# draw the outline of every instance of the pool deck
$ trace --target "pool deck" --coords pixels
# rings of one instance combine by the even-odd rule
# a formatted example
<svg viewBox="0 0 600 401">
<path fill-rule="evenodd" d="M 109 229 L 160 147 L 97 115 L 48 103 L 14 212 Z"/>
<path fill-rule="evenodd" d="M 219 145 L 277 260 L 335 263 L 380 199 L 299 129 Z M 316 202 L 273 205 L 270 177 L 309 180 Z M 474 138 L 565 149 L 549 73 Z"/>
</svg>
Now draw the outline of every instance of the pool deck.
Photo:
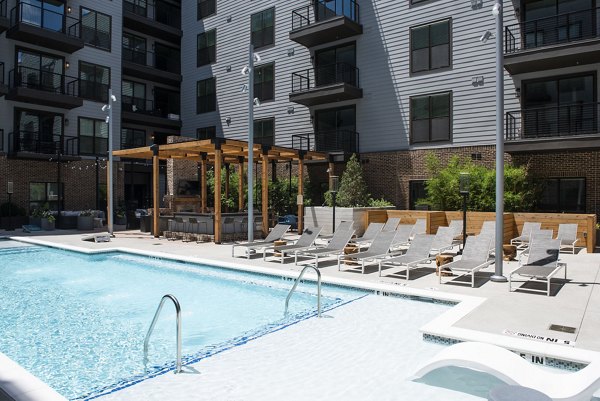
<svg viewBox="0 0 600 401">
<path fill-rule="evenodd" d="M 378 330 L 378 324 L 387 333 L 393 333 L 393 326 L 385 329 L 395 313 L 391 304 L 385 310 L 368 312 L 369 303 L 366 299 L 349 308 L 344 307 L 327 313 L 339 320 L 340 330 L 352 327 L 352 307 L 370 319 L 351 333 L 339 333 L 346 337 L 358 337 L 359 342 L 345 338 L 343 350 L 336 346 L 340 338 L 324 340 L 337 323 L 317 324 L 312 319 L 273 335 L 250 342 L 239 350 L 228 351 L 202 362 L 202 380 L 193 379 L 195 364 L 188 375 L 164 375 L 103 397 L 98 400 L 147 399 L 162 399 L 166 396 L 174 400 L 201 399 L 245 400 L 264 399 L 322 399 L 315 391 L 330 388 L 330 399 L 387 399 L 410 400 L 433 399 L 439 392 L 423 397 L 394 398 L 392 387 L 375 389 L 366 383 L 374 381 L 368 375 L 374 371 L 392 373 L 385 381 L 381 377 L 371 384 L 393 381 L 394 377 L 404 377 L 412 372 L 393 373 L 393 358 L 385 358 L 390 353 L 376 354 L 382 350 L 392 351 L 393 347 L 360 348 L 361 344 L 382 344 L 393 340 Z M 578 254 L 562 253 L 560 259 L 568 264 L 568 280 L 553 286 L 554 291 L 550 297 L 538 293 L 508 292 L 508 283 L 497 283 L 489 281 L 494 265 L 480 272 L 475 288 L 465 285 L 439 284 L 437 276 L 429 269 L 417 270 L 409 281 L 392 276 L 379 277 L 376 265 L 371 265 L 363 275 L 359 270 L 339 272 L 333 258 L 320 261 L 319 266 L 324 281 L 388 292 L 390 288 L 406 294 L 460 301 L 451 314 L 446 313 L 423 327 L 424 332 L 465 340 L 486 341 L 533 355 L 545 355 L 571 361 L 589 362 L 600 359 L 600 337 L 597 332 L 600 325 L 600 254 L 588 254 L 581 249 Z M 189 261 L 207 261 L 264 273 L 295 277 L 303 266 L 295 266 L 292 258 L 282 264 L 277 260 L 263 262 L 261 254 L 248 259 L 242 257 L 231 258 L 231 244 L 196 243 L 158 239 L 138 231 L 117 232 L 110 243 L 82 242 L 82 232 L 58 230 L 52 233 L 0 232 L 0 237 L 5 236 L 67 248 L 84 249 L 91 252 L 112 249 L 125 249 L 156 256 L 168 256 Z M 308 360 L 310 346 L 315 342 L 306 336 L 319 338 L 318 355 L 338 361 L 331 366 L 321 366 L 314 360 Z M 348 356 L 348 349 L 360 350 L 361 361 L 368 364 L 357 371 L 338 372 L 332 367 L 353 366 L 359 361 Z M 322 378 L 329 387 L 297 385 L 313 373 Z M 551 324 L 576 328 L 575 334 L 549 330 Z M 545 338 L 541 340 L 531 340 L 507 334 L 505 330 Z M 463 400 L 481 399 L 455 392 L 450 399 Z M 517 262 L 504 262 L 504 275 L 517 267 Z M 568 341 L 569 345 L 550 344 L 547 338 L 556 339 L 561 343 Z M 279 353 L 272 351 L 285 349 L 287 343 L 298 345 Z M 296 397 L 286 395 L 296 385 Z M 274 368 L 273 363 L 286 365 Z M 389 269 L 390 274 L 399 269 Z"/>
</svg>

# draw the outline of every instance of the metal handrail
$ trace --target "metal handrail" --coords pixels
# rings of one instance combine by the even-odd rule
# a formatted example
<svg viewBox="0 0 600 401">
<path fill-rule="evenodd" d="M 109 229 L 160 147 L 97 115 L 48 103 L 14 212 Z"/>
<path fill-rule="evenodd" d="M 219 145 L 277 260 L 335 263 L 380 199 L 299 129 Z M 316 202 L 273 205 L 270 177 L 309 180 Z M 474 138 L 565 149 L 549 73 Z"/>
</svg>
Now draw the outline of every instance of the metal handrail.
<svg viewBox="0 0 600 401">
<path fill-rule="evenodd" d="M 146 50 L 141 50 L 122 45 L 123 59 L 133 63 L 151 67 L 161 70 L 178 74 L 181 72 L 181 67 L 179 59 L 180 54 L 178 50 L 169 48 L 169 54 L 158 54 L 154 52 Z"/>
<path fill-rule="evenodd" d="M 144 366 L 146 367 L 148 360 L 148 346 L 150 337 L 153 331 L 164 303 L 166 299 L 170 299 L 174 304 L 176 311 L 176 325 L 177 357 L 176 368 L 175 373 L 180 373 L 182 370 L 182 366 L 181 349 L 182 345 L 181 334 L 181 308 L 179 302 L 175 296 L 170 294 L 165 294 L 162 298 L 156 311 L 153 319 L 144 341 Z"/>
<path fill-rule="evenodd" d="M 359 133 L 355 131 L 347 129 L 336 129 L 332 130 L 320 130 L 315 132 L 304 134 L 298 134 L 292 135 L 292 148 L 309 151 L 359 153 Z"/>
<path fill-rule="evenodd" d="M 345 83 L 356 87 L 360 87 L 359 76 L 359 68 L 347 62 L 339 62 L 330 64 L 321 65 L 301 71 L 292 73 L 292 93 L 307 91 L 312 89 L 335 84 Z"/>
<path fill-rule="evenodd" d="M 165 2 L 158 2 L 151 0 L 123 0 L 123 10 L 158 22 L 167 25 L 177 28 L 181 28 L 181 10 L 180 8 Z"/>
<path fill-rule="evenodd" d="M 311 269 L 315 270 L 317 274 L 317 299 L 318 317 L 321 318 L 321 273 L 315 266 L 309 265 L 304 267 L 297 279 L 295 281 L 293 286 L 287 296 L 285 303 L 285 310 L 284 314 L 287 315 L 288 313 L 288 308 L 290 299 L 293 293 L 296 289 L 306 270 Z"/>
<path fill-rule="evenodd" d="M 33 89 L 60 94 L 78 97 L 78 86 L 79 79 L 77 78 L 49 71 L 22 66 L 17 67 L 9 72 L 9 87 L 13 88 L 20 87 Z"/>
<path fill-rule="evenodd" d="M 360 13 L 360 8 L 356 0 L 331 0 L 318 0 L 308 5 L 297 8 L 292 11 L 292 31 L 305 27 L 311 24 L 339 16 L 344 16 L 357 23 L 360 23 L 359 15 Z"/>
<path fill-rule="evenodd" d="M 18 23 L 25 23 L 39 27 L 48 30 L 62 33 L 72 37 L 80 38 L 80 21 L 76 18 L 71 17 L 64 14 L 45 9 L 36 5 L 28 3 L 19 3 L 18 5 L 11 9 L 10 16 L 11 26 L 14 26 Z M 47 25 L 46 23 L 48 19 L 52 22 L 56 19 L 60 19 L 60 27 L 58 26 Z"/>
</svg>

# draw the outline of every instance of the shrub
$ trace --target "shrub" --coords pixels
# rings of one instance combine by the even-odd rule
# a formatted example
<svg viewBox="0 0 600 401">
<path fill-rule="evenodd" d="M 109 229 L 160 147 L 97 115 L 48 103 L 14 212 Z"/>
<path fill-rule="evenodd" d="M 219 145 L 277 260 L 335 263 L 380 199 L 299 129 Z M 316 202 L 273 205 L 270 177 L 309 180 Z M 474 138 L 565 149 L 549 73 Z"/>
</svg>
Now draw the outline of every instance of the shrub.
<svg viewBox="0 0 600 401">
<path fill-rule="evenodd" d="M 369 205 L 370 201 L 370 195 L 368 192 L 367 186 L 362 175 L 362 168 L 355 154 L 353 154 L 348 161 L 344 172 L 342 175 L 339 190 L 337 196 L 337 204 L 341 207 L 364 207 Z"/>
<path fill-rule="evenodd" d="M 26 211 L 25 209 L 20 207 L 13 203 L 6 202 L 0 205 L 0 217 L 8 217 L 9 215 L 14 216 L 26 216 Z"/>
</svg>

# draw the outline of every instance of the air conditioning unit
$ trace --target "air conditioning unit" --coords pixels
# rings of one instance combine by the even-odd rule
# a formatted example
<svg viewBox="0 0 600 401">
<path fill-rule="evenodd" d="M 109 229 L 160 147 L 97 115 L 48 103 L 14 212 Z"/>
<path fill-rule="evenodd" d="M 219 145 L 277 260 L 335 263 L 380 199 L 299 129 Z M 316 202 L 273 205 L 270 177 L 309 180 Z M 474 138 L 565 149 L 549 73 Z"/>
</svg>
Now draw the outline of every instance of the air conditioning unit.
<svg viewBox="0 0 600 401">
<path fill-rule="evenodd" d="M 167 117 L 167 118 L 171 120 L 175 120 L 179 121 L 180 119 L 180 115 L 176 114 L 173 114 L 169 113 Z"/>
</svg>

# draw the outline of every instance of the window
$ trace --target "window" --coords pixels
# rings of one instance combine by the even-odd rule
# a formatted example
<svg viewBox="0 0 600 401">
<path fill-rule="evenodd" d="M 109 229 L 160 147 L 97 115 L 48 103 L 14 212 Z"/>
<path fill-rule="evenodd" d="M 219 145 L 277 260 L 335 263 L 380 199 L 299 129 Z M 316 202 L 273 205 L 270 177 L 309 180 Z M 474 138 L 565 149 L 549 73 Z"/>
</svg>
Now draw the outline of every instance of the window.
<svg viewBox="0 0 600 401">
<path fill-rule="evenodd" d="M 111 16 L 81 7 L 81 36 L 85 44 L 110 51 L 111 47 Z"/>
<path fill-rule="evenodd" d="M 358 86 L 358 75 L 356 67 L 356 47 L 355 43 L 352 43 L 321 50 L 315 52 L 315 81 L 317 86 L 327 85 L 344 82 L 354 86 Z"/>
<path fill-rule="evenodd" d="M 46 203 L 50 210 L 58 211 L 59 196 L 57 183 L 53 182 L 29 182 L 29 207 L 31 212 L 35 209 L 44 207 Z M 61 207 L 64 200 L 64 183 L 61 183 L 60 199 Z M 64 210 L 63 206 L 60 210 Z"/>
<path fill-rule="evenodd" d="M 122 57 L 124 61 L 128 61 L 143 65 L 147 65 L 146 52 L 146 39 L 130 34 L 124 33 L 122 37 Z"/>
<path fill-rule="evenodd" d="M 156 115 L 167 118 L 179 118 L 180 110 L 180 93 L 178 92 L 156 87 L 154 89 L 154 111 Z"/>
<path fill-rule="evenodd" d="M 274 125 L 275 121 L 274 118 L 269 118 L 267 119 L 254 120 L 254 142 L 259 144 L 268 145 L 274 145 Z"/>
<path fill-rule="evenodd" d="M 416 203 L 418 200 L 427 198 L 426 185 L 426 180 L 410 180 L 409 183 L 409 209 L 414 211 L 417 207 Z"/>
<path fill-rule="evenodd" d="M 415 73 L 420 72 L 434 70 L 451 66 L 450 47 L 450 20 L 446 20 L 437 23 L 411 28 L 410 32 L 411 36 L 411 72 Z"/>
<path fill-rule="evenodd" d="M 271 8 L 261 12 L 251 15 L 251 39 L 255 49 L 274 44 L 274 21 L 275 9 Z"/>
<path fill-rule="evenodd" d="M 216 137 L 216 127 L 214 126 L 207 126 L 209 127 L 198 128 L 197 131 L 197 139 L 199 140 L 212 139 Z"/>
<path fill-rule="evenodd" d="M 419 143 L 443 141 L 450 141 L 451 137 L 451 92 L 446 93 L 421 96 L 410 98 L 411 116 L 411 143 Z"/>
<path fill-rule="evenodd" d="M 274 100 L 274 64 L 265 65 L 259 66 L 254 69 L 254 93 L 257 98 L 262 101 Z"/>
<path fill-rule="evenodd" d="M 167 46 L 155 42 L 154 47 L 155 54 L 154 55 L 155 62 L 154 63 L 154 67 L 160 70 L 175 73 L 180 73 L 180 50 Z"/>
<path fill-rule="evenodd" d="M 543 187 L 538 207 L 540 211 L 551 212 L 557 212 L 561 213 L 565 212 L 582 213 L 586 211 L 586 178 L 550 178 L 542 181 Z"/>
<path fill-rule="evenodd" d="M 216 29 L 212 29 L 212 30 L 199 34 L 197 38 L 197 66 L 199 67 L 205 65 L 211 64 L 216 62 Z"/>
<path fill-rule="evenodd" d="M 124 5 L 124 9 L 125 11 L 134 13 L 141 16 L 146 17 L 148 13 L 147 12 L 147 0 L 125 0 L 123 4 Z"/>
<path fill-rule="evenodd" d="M 143 130 L 128 128 L 121 128 L 121 149 L 125 149 L 142 147 L 146 146 L 146 132 Z"/>
<path fill-rule="evenodd" d="M 24 22 L 28 24 L 37 26 L 52 31 L 65 33 L 66 29 L 71 23 L 66 23 L 65 18 L 65 2 L 58 0 L 31 0 L 25 1 L 21 0 L 22 1 L 13 3 L 20 3 L 19 6 L 17 16 L 20 22 Z M 13 12 L 11 10 L 11 20 L 12 16 Z"/>
<path fill-rule="evenodd" d="M 15 109 L 15 116 L 14 147 L 14 151 L 20 151 L 44 154 L 55 154 L 57 146 L 63 136 L 63 115 L 39 110 L 29 110 Z"/>
<path fill-rule="evenodd" d="M 146 88 L 145 84 L 132 81 L 122 80 L 122 93 L 121 97 L 122 103 L 122 111 L 139 112 L 151 111 L 152 105 L 148 104 L 146 100 Z"/>
<path fill-rule="evenodd" d="M 110 81 L 110 68 L 101 66 L 80 61 L 79 66 L 79 96 L 85 99 L 101 102 L 108 102 L 108 92 Z"/>
<path fill-rule="evenodd" d="M 216 78 L 211 78 L 203 80 L 197 82 L 197 114 L 205 113 L 217 110 L 216 109 Z"/>
<path fill-rule="evenodd" d="M 198 0 L 197 7 L 197 19 L 199 20 L 214 14 L 216 13 L 216 0 Z"/>
<path fill-rule="evenodd" d="M 79 152 L 83 155 L 106 155 L 108 148 L 108 124 L 103 120 L 99 120 L 79 117 Z"/>
<path fill-rule="evenodd" d="M 174 5 L 167 1 L 156 0 L 155 5 L 155 13 L 154 17 L 156 21 L 176 28 L 181 28 L 181 10 L 180 6 Z"/>
</svg>

